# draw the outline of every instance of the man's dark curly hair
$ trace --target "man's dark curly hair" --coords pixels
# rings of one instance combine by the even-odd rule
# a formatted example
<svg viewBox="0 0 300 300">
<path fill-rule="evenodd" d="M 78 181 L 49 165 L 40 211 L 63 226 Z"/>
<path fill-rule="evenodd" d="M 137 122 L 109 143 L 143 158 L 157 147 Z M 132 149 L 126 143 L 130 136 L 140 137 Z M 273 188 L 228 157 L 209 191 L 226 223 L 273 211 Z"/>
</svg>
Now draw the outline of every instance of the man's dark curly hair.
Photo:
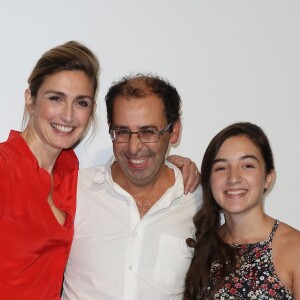
<svg viewBox="0 0 300 300">
<path fill-rule="evenodd" d="M 176 88 L 167 81 L 162 78 L 158 76 L 138 74 L 137 75 L 124 77 L 118 82 L 113 83 L 105 97 L 107 112 L 107 120 L 110 127 L 112 123 L 113 107 L 113 102 L 117 97 L 121 96 L 129 100 L 132 99 L 141 99 L 149 95 L 153 94 L 157 96 L 162 100 L 164 105 L 166 118 L 168 123 L 173 123 L 180 119 L 181 113 L 181 100 Z M 169 130 L 172 131 L 172 125 Z"/>
</svg>

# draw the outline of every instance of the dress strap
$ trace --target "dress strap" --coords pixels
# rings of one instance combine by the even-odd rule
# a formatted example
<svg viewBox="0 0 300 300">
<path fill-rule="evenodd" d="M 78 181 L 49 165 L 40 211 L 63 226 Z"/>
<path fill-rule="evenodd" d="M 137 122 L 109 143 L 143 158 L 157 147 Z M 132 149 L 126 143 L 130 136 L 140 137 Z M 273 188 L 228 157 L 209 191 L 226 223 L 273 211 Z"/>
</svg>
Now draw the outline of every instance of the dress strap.
<svg viewBox="0 0 300 300">
<path fill-rule="evenodd" d="M 269 236 L 269 240 L 271 243 L 273 239 L 279 224 L 279 220 L 275 220 L 274 224 L 272 228 L 272 230 Z"/>
</svg>

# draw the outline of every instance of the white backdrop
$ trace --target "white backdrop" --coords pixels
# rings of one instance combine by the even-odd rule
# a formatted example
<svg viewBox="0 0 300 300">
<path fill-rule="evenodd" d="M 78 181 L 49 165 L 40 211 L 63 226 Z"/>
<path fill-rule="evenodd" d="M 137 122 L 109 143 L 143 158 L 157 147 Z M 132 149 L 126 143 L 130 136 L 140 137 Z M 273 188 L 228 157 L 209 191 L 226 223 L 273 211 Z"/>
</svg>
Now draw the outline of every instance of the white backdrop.
<svg viewBox="0 0 300 300">
<path fill-rule="evenodd" d="M 55 0 L 48 1 L 32 0 L 11 0 L 0 2 L 1 71 L 0 76 L 1 100 L 0 119 L 0 141 L 6 140 L 10 128 L 20 129 L 24 103 L 23 93 L 27 85 L 27 78 L 39 56 L 50 48 L 72 39 L 85 43 L 98 55 L 102 66 L 100 90 L 98 100 L 100 132 L 88 147 L 80 146 L 75 150 L 79 156 L 81 167 L 88 167 L 105 161 L 111 154 L 111 144 L 107 131 L 105 108 L 103 99 L 109 85 L 122 76 L 139 72 L 151 72 L 169 79 L 177 88 L 183 99 L 182 137 L 179 145 L 170 152 L 191 157 L 200 166 L 204 151 L 211 138 L 223 127 L 235 121 L 252 121 L 263 127 L 270 138 L 276 161 L 277 181 L 266 201 L 266 211 L 271 215 L 300 229 L 300 223 L 298 209 L 300 200 L 298 194 L 300 162 L 300 128 L 299 124 L 300 70 L 300 0 L 238 0 L 234 1 L 192 0 Z"/>
</svg>

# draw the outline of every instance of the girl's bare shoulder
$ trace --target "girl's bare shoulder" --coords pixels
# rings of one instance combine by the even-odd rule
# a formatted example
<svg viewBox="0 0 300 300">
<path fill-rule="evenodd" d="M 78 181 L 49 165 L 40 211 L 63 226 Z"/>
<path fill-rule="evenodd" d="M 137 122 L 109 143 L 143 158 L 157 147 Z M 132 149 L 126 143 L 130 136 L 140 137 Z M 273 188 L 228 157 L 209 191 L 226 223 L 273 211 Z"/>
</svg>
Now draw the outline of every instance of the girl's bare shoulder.
<svg viewBox="0 0 300 300">
<path fill-rule="evenodd" d="M 299 242 L 300 244 L 300 231 L 293 227 L 285 223 L 281 222 L 280 221 L 277 231 L 276 235 L 278 236 L 276 237 L 284 242 L 292 242 L 292 241 L 296 243 Z"/>
<path fill-rule="evenodd" d="M 300 231 L 283 222 L 280 222 L 276 233 L 274 237 L 274 242 L 273 240 L 274 247 L 276 247 L 277 248 L 279 253 L 285 257 L 289 257 L 289 261 L 294 261 L 295 264 L 297 260 L 300 264 Z"/>
<path fill-rule="evenodd" d="M 300 254 L 300 231 L 284 223 L 279 223 L 279 225 L 273 240 L 272 246 L 273 250 L 273 260 L 276 272 L 284 286 L 296 295 L 300 295 Z"/>
</svg>

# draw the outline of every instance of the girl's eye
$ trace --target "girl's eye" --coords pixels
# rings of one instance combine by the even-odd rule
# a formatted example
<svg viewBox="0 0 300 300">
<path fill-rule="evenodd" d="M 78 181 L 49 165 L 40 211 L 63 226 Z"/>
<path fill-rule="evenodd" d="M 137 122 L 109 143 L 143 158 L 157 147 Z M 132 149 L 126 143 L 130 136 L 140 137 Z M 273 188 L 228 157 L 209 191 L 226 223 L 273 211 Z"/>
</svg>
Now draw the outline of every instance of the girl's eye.
<svg viewBox="0 0 300 300">
<path fill-rule="evenodd" d="M 215 167 L 214 171 L 217 172 L 224 171 L 225 169 L 225 167 L 223 166 L 219 166 Z"/>
<path fill-rule="evenodd" d="M 60 97 L 58 96 L 51 96 L 48 98 L 52 101 L 59 101 L 60 99 Z"/>
<path fill-rule="evenodd" d="M 246 164 L 245 163 L 244 168 L 249 169 L 249 168 L 253 168 L 255 167 L 251 164 Z"/>
</svg>

